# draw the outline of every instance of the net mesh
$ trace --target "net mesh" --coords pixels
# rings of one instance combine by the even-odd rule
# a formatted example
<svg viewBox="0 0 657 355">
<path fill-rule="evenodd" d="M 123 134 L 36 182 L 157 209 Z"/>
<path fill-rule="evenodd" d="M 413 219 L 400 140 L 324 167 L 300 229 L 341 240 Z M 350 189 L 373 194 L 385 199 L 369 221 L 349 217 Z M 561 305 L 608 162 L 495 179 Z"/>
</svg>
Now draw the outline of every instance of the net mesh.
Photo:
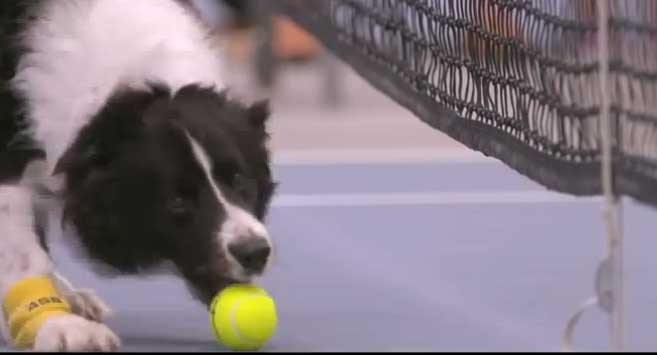
<svg viewBox="0 0 657 355">
<path fill-rule="evenodd" d="M 596 8 L 595 0 L 278 0 L 275 7 L 313 34 L 337 56 L 346 62 L 377 88 L 412 111 L 425 122 L 470 147 L 501 160 L 519 172 L 552 189 L 578 195 L 601 194 L 600 169 L 601 156 L 600 103 Z M 649 0 L 616 0 L 609 2 L 609 70 L 615 190 L 631 196 L 657 206 L 657 2 Z"/>
</svg>

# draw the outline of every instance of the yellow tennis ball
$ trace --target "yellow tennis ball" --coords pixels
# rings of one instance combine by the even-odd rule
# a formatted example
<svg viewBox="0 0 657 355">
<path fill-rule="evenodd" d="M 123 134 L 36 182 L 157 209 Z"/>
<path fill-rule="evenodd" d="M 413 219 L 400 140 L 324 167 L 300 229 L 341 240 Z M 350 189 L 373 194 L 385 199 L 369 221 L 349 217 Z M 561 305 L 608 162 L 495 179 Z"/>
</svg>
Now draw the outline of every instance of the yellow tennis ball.
<svg viewBox="0 0 657 355">
<path fill-rule="evenodd" d="M 253 351 L 260 349 L 274 334 L 277 326 L 277 314 L 274 301 L 263 289 L 255 285 L 235 284 L 224 289 L 214 298 L 210 308 L 211 314 L 211 323 L 218 340 L 223 344 L 234 350 Z"/>
</svg>

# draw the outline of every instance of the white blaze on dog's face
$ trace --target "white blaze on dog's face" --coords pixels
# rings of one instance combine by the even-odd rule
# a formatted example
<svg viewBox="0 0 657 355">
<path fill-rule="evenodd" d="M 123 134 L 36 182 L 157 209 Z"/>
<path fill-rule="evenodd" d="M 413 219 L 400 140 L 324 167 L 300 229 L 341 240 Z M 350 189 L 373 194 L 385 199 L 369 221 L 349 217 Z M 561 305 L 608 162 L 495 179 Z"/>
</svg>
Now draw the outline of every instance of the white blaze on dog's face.
<svg viewBox="0 0 657 355">
<path fill-rule="evenodd" d="M 262 274 L 269 264 L 272 251 L 271 239 L 263 223 L 275 185 L 271 176 L 266 140 L 265 121 L 268 116 L 267 104 L 242 105 L 211 89 L 194 86 L 185 87 L 173 94 L 165 88 L 154 86 L 150 91 L 128 89 L 118 92 L 79 134 L 74 143 L 60 160 L 56 172 L 65 175 L 64 221 L 73 226 L 92 260 L 99 261 L 122 273 L 138 273 L 151 270 L 166 261 L 172 261 L 199 298 L 207 302 L 223 287 L 234 282 L 245 282 Z"/>
<path fill-rule="evenodd" d="M 217 240 L 231 265 L 229 274 L 238 281 L 249 281 L 252 276 L 263 274 L 270 260 L 272 245 L 267 229 L 255 216 L 229 201 L 223 193 L 214 178 L 212 173 L 213 167 L 210 159 L 201 145 L 188 134 L 187 135 L 195 157 L 202 168 L 214 193 L 224 212 L 224 217 L 217 229 Z"/>
</svg>

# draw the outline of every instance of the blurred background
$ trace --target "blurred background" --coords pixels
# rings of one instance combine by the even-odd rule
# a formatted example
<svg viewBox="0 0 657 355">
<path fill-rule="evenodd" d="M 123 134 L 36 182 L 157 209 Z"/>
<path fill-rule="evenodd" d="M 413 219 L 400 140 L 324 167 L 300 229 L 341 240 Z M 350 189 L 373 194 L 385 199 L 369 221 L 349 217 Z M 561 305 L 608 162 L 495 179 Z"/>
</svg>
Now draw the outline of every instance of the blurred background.
<svg viewBox="0 0 657 355">
<path fill-rule="evenodd" d="M 238 96 L 252 100 L 266 97 L 272 101 L 273 115 L 270 122 L 272 134 L 271 146 L 277 157 L 325 155 L 330 153 L 344 155 L 349 151 L 412 150 L 416 151 L 431 149 L 462 150 L 462 146 L 439 132 L 431 130 L 405 110 L 372 88 L 326 50 L 311 36 L 283 16 L 268 17 L 267 9 L 258 8 L 258 1 L 232 1 L 196 0 L 195 4 L 209 24 L 215 28 L 217 41 L 224 50 L 223 62 L 228 84 Z M 269 29 L 268 33 L 263 33 L 263 28 Z"/>
</svg>

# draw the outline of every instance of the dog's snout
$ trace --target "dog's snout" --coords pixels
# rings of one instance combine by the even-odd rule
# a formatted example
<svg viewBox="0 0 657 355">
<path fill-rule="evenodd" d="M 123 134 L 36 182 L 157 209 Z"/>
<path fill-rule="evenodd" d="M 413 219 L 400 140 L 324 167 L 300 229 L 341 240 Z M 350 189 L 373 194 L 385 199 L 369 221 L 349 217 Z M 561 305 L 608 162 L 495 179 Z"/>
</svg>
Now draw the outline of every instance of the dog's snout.
<svg viewBox="0 0 657 355">
<path fill-rule="evenodd" d="M 252 237 L 232 243 L 228 247 L 229 251 L 245 270 L 254 273 L 259 273 L 263 271 L 271 251 L 271 247 L 266 239 L 258 237 Z"/>
</svg>

